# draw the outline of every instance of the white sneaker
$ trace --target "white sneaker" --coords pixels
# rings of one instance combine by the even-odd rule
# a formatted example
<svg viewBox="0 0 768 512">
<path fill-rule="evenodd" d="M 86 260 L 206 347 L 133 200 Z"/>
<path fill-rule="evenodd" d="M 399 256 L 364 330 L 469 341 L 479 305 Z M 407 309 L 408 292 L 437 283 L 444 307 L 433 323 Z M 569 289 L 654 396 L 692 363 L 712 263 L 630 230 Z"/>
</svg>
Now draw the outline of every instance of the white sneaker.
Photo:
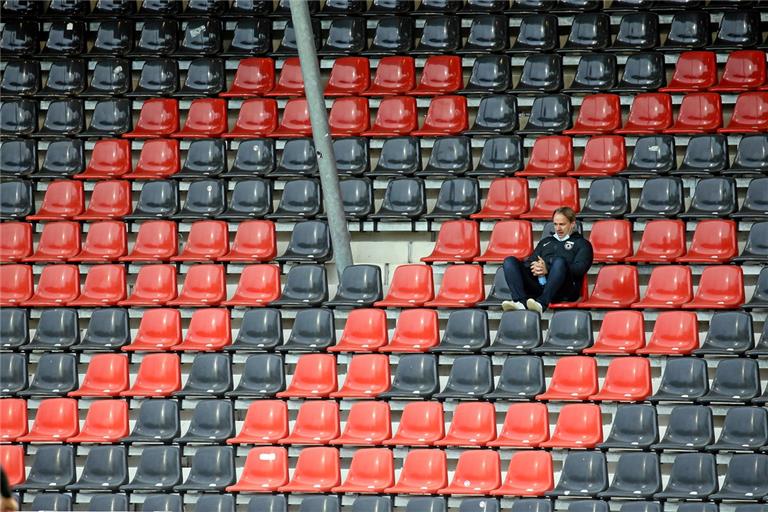
<svg viewBox="0 0 768 512">
<path fill-rule="evenodd" d="M 525 310 L 525 306 L 520 302 L 514 301 L 508 300 L 510 301 L 502 301 L 501 306 L 503 311 L 520 310 Z"/>
<path fill-rule="evenodd" d="M 542 313 L 544 308 L 543 307 L 540 303 L 532 298 L 531 298 L 526 301 L 527 308 L 528 310 L 535 311 L 539 313 Z"/>
</svg>

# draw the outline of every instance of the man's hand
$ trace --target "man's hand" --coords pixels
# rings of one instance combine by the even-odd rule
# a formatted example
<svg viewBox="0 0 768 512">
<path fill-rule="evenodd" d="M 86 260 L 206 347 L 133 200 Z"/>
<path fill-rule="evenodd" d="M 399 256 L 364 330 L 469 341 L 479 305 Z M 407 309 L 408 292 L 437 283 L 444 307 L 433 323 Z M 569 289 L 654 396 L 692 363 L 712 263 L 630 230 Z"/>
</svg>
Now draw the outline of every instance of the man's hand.
<svg viewBox="0 0 768 512">
<path fill-rule="evenodd" d="M 18 505 L 15 499 L 11 497 L 7 498 L 0 498 L 0 512 L 14 512 L 18 510 Z"/>
<path fill-rule="evenodd" d="M 538 256 L 538 259 L 531 264 L 531 271 L 534 276 L 545 276 L 548 272 L 546 264 L 542 258 Z"/>
</svg>

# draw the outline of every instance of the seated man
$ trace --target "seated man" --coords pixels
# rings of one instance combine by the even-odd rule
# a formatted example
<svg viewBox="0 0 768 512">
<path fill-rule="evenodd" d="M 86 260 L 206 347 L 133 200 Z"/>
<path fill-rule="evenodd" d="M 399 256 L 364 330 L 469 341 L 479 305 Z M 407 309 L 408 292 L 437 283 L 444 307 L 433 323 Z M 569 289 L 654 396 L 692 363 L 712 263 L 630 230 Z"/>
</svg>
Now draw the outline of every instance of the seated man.
<svg viewBox="0 0 768 512">
<path fill-rule="evenodd" d="M 552 302 L 573 301 L 579 298 L 585 276 L 593 261 L 593 251 L 590 243 L 575 231 L 576 219 L 574 211 L 568 207 L 562 207 L 555 210 L 553 215 L 554 235 L 542 238 L 529 258 L 522 261 L 514 257 L 506 257 L 503 263 L 503 271 L 513 299 L 502 303 L 503 311 L 528 309 L 542 313 Z"/>
</svg>

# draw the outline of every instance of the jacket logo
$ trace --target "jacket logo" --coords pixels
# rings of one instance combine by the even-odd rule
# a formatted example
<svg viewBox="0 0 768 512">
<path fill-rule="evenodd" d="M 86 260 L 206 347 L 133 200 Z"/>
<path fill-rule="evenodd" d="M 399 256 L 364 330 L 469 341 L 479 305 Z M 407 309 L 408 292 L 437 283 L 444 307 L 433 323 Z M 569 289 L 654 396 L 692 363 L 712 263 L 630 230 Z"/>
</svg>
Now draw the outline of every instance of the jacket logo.
<svg viewBox="0 0 768 512">
<path fill-rule="evenodd" d="M 573 248 L 574 244 L 574 242 L 570 241 L 566 241 L 564 245 L 564 247 L 566 250 L 570 250 Z"/>
</svg>

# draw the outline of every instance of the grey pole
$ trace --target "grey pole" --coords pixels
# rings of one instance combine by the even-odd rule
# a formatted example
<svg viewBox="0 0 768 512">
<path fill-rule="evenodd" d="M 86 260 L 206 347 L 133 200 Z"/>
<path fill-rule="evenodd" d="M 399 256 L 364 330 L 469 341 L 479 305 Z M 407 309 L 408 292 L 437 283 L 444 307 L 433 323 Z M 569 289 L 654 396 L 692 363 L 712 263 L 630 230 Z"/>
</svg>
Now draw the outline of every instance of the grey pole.
<svg viewBox="0 0 768 512">
<path fill-rule="evenodd" d="M 337 270 L 339 278 L 346 267 L 353 264 L 350 243 L 350 236 L 343 208 L 336 165 L 332 146 L 332 142 L 322 90 L 322 84 L 308 7 L 305 0 L 290 0 L 290 7 L 306 94 L 318 164 L 322 190 Z"/>
</svg>

